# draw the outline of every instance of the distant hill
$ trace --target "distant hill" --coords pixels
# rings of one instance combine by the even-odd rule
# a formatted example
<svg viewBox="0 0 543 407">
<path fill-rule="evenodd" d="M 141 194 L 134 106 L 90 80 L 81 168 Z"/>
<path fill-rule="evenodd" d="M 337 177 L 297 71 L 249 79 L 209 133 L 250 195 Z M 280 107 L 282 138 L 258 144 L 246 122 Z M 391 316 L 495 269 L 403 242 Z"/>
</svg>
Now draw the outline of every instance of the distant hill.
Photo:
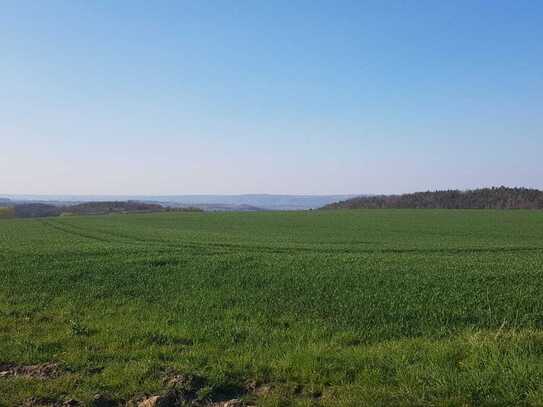
<svg viewBox="0 0 543 407">
<path fill-rule="evenodd" d="M 154 198 L 168 205 L 184 204 L 185 205 L 189 204 L 201 207 L 206 210 L 222 210 L 297 210 L 316 209 L 333 202 L 354 197 L 355 195 L 286 195 L 264 194 L 244 194 L 240 195 L 190 195 L 158 197 Z"/>
<path fill-rule="evenodd" d="M 59 216 L 62 212 L 62 208 L 57 206 L 41 203 L 26 203 L 22 204 L 16 204 L 14 207 L 14 216 L 20 218 L 48 217 L 51 216 Z"/>
<path fill-rule="evenodd" d="M 234 211 L 239 210 L 295 210 L 316 209 L 328 204 L 357 196 L 353 194 L 347 195 L 287 195 L 263 194 L 218 195 L 200 194 L 196 195 L 136 195 L 130 196 L 92 195 L 18 195 L 8 196 L 12 201 L 22 203 L 35 202 L 59 205 L 65 205 L 89 202 L 114 201 L 134 201 L 159 204 L 169 207 L 199 207 L 207 211 L 222 210 Z"/>
<path fill-rule="evenodd" d="M 543 191 L 525 188 L 511 188 L 505 186 L 462 191 L 458 190 L 452 190 L 420 192 L 400 195 L 386 195 L 358 197 L 326 205 L 322 209 L 337 209 L 341 208 L 352 209 L 364 208 L 369 209 L 389 208 L 440 209 L 543 209 Z"/>
<path fill-rule="evenodd" d="M 124 213 L 129 212 L 151 212 L 164 211 L 164 207 L 158 204 L 145 203 L 136 201 L 105 201 L 101 202 L 87 202 L 69 206 L 63 207 L 62 211 L 74 214 L 86 215 L 91 214 Z"/>
<path fill-rule="evenodd" d="M 188 208 L 197 208 L 203 211 L 208 212 L 223 212 L 227 211 L 232 212 L 252 212 L 269 210 L 245 204 L 224 204 L 216 203 L 218 204 L 202 203 L 181 204 L 173 203 L 164 203 L 168 208 L 172 208 L 172 210 L 176 210 Z"/>
</svg>

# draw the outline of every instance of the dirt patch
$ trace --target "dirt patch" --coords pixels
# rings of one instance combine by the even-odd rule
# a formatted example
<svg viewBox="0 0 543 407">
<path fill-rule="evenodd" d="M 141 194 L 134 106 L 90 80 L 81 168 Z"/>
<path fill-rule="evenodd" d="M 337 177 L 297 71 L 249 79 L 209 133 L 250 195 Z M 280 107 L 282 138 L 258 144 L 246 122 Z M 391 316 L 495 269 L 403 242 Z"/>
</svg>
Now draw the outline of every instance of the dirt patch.
<svg viewBox="0 0 543 407">
<path fill-rule="evenodd" d="M 196 398 L 198 391 L 207 385 L 207 381 L 204 377 L 196 375 L 190 374 L 172 373 L 164 379 L 164 383 L 170 388 L 174 390 L 179 393 L 182 398 L 187 399 L 192 399 Z"/>
<path fill-rule="evenodd" d="M 149 396 L 151 397 L 147 397 L 140 401 L 134 401 L 128 405 L 137 405 L 137 407 L 158 407 L 160 404 L 164 404 L 161 402 L 162 396 Z"/>
<path fill-rule="evenodd" d="M 213 384 L 205 377 L 194 374 L 188 374 L 175 371 L 170 371 L 164 377 L 163 382 L 167 389 L 164 393 L 160 394 L 145 395 L 131 400 L 127 405 L 131 407 L 176 407 L 180 406 L 203 407 L 244 407 L 251 406 L 239 398 L 248 393 L 244 387 L 238 386 L 231 384 Z"/>
<path fill-rule="evenodd" d="M 185 374 L 174 371 L 170 371 L 165 376 L 162 383 L 167 387 L 166 391 L 160 394 L 144 395 L 130 400 L 127 404 L 128 407 L 167 407 L 190 406 L 200 406 L 209 404 L 201 404 L 199 392 L 207 386 L 207 381 L 204 377 L 192 374 Z"/>
<path fill-rule="evenodd" d="M 174 392 L 170 391 L 163 396 L 150 396 L 138 402 L 129 403 L 129 406 L 144 407 L 178 407 L 182 406 L 201 407 L 254 407 L 254 405 L 245 403 L 243 400 L 237 399 L 216 402 L 204 401 L 199 401 L 195 400 L 191 401 L 184 401 L 178 399 Z"/>
<path fill-rule="evenodd" d="M 273 388 L 271 384 L 262 383 L 254 380 L 247 382 L 246 387 L 247 392 L 254 395 L 258 397 L 263 397 L 271 393 L 273 389 Z"/>
<path fill-rule="evenodd" d="M 258 398 L 264 398 L 276 390 L 275 385 L 254 380 L 248 381 L 243 385 L 239 385 L 232 382 L 217 383 L 203 376 L 190 373 L 184 373 L 171 369 L 160 369 L 158 373 L 163 379 L 164 391 L 156 393 L 141 393 L 121 405 L 128 407 L 254 407 Z M 98 407 L 97 403 L 91 405 Z"/>
<path fill-rule="evenodd" d="M 62 370 L 58 364 L 49 362 L 35 365 L 21 365 L 13 363 L 0 363 L 0 378 L 5 377 L 22 377 L 36 379 L 47 379 L 54 378 L 60 375 Z"/>
<path fill-rule="evenodd" d="M 130 402 L 127 406 L 148 407 L 175 407 L 187 404 L 182 404 L 182 400 L 179 399 L 179 395 L 175 390 L 171 390 L 162 395 L 158 395 L 145 397 L 142 399 Z"/>
</svg>

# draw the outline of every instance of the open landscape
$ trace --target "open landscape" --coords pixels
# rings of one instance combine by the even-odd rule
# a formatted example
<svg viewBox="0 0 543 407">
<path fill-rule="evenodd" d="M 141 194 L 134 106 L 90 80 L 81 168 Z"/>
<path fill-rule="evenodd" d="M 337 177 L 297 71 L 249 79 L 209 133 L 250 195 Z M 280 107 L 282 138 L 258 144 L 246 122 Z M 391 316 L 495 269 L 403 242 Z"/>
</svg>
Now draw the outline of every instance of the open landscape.
<svg viewBox="0 0 543 407">
<path fill-rule="evenodd" d="M 0 407 L 543 407 L 543 1 L 523 0 L 386 1 L 318 0 L 152 0 L 3 0 L 0 15 L 0 359 Z"/>
<path fill-rule="evenodd" d="M 453 210 L 382 210 L 378 209 L 239 213 L 158 213 L 1 220 L 0 233 L 0 405 L 135 405 L 154 396 L 162 396 L 163 405 L 359 406 L 364 405 L 543 405 L 543 211 Z M 169 396 L 179 404 L 165 404 Z"/>
</svg>

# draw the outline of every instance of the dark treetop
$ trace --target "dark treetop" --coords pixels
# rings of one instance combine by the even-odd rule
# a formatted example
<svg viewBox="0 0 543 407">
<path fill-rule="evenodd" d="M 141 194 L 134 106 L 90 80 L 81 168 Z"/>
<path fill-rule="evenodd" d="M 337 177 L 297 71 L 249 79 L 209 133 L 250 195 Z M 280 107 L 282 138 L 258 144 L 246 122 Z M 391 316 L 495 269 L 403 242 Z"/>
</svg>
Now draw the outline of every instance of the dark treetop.
<svg viewBox="0 0 543 407">
<path fill-rule="evenodd" d="M 504 186 L 463 191 L 454 190 L 419 192 L 400 195 L 386 195 L 359 197 L 337 202 L 324 206 L 323 209 L 335 209 L 344 208 L 351 209 L 364 208 L 368 209 L 389 208 L 414 208 L 457 209 L 543 209 L 543 191 L 525 188 L 509 188 Z"/>
</svg>

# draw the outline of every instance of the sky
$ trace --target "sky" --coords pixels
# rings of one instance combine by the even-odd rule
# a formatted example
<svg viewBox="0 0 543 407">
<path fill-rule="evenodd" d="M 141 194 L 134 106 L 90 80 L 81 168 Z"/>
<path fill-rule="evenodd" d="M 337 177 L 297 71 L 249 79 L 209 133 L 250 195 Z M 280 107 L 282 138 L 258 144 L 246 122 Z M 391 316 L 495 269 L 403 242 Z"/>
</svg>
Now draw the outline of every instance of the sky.
<svg viewBox="0 0 543 407">
<path fill-rule="evenodd" d="M 5 0 L 0 13 L 0 194 L 131 194 L 140 195 L 270 193 L 304 194 L 391 193 L 501 185 L 543 188 L 543 1 L 359 1 L 247 1 L 205 1 Z"/>
</svg>

